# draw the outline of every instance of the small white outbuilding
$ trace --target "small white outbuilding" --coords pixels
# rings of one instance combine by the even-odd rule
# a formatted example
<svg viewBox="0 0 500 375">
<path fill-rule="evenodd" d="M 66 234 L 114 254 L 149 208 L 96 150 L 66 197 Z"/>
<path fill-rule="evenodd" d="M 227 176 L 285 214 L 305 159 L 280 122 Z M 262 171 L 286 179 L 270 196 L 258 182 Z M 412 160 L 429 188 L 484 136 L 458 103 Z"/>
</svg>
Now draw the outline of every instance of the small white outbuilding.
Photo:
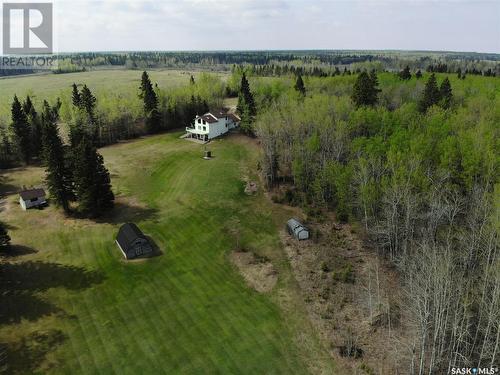
<svg viewBox="0 0 500 375">
<path fill-rule="evenodd" d="M 33 207 L 41 206 L 46 204 L 46 195 L 44 189 L 37 188 L 39 189 L 33 189 L 21 191 L 19 194 L 20 197 L 19 200 L 20 205 L 23 210 L 26 210 Z"/>
</svg>

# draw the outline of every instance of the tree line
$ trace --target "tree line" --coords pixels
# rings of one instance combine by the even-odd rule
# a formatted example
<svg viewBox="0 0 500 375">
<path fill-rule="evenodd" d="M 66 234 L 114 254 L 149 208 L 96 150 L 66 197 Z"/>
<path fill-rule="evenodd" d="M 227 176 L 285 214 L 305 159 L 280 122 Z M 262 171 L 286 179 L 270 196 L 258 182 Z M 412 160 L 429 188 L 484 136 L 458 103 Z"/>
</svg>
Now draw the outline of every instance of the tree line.
<svg viewBox="0 0 500 375">
<path fill-rule="evenodd" d="M 406 332 L 411 332 L 411 341 L 398 349 L 405 351 L 406 374 L 448 373 L 452 367 L 493 366 L 498 360 L 500 344 L 500 291 L 499 214 L 498 195 L 500 191 L 499 170 L 500 164 L 499 143 L 498 84 L 493 80 L 464 83 L 456 77 L 427 73 L 425 87 L 413 84 L 385 72 L 384 84 L 380 84 L 376 72 L 362 72 L 346 85 L 344 77 L 321 79 L 309 78 L 305 81 L 306 97 L 297 97 L 295 87 L 284 88 L 280 96 L 265 107 L 259 107 L 254 126 L 265 152 L 259 166 L 269 188 L 284 185 L 273 193 L 276 201 L 302 206 L 309 216 L 321 216 L 324 210 L 334 210 L 340 221 L 358 221 L 362 224 L 371 244 L 399 270 L 403 289 L 401 300 L 392 302 L 393 306 L 379 306 L 377 314 L 386 314 L 394 308 L 404 310 Z M 398 107 L 387 107 L 380 99 L 408 89 L 409 93 Z"/>
</svg>

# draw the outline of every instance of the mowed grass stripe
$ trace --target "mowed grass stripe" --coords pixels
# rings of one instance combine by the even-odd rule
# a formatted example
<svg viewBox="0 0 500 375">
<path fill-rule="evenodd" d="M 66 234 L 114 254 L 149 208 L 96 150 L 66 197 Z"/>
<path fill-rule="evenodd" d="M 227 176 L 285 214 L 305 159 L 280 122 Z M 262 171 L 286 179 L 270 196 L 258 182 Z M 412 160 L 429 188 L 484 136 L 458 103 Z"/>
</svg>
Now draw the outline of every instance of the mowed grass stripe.
<svg viewBox="0 0 500 375">
<path fill-rule="evenodd" d="M 306 373 L 292 339 L 293 335 L 270 296 L 261 294 L 248 288 L 243 279 L 229 262 L 227 256 L 234 244 L 234 240 L 227 230 L 232 217 L 241 221 L 242 241 L 250 248 L 276 249 L 276 229 L 260 197 L 248 197 L 243 192 L 242 169 L 255 166 L 254 155 L 243 145 L 228 138 L 210 144 L 216 158 L 209 161 L 202 160 L 203 147 L 177 138 L 179 134 L 173 133 L 101 149 L 114 183 L 122 193 L 120 200 L 145 210 L 139 221 L 127 216 L 115 218 L 112 223 L 76 221 L 66 225 L 56 219 L 53 226 L 41 228 L 35 218 L 26 221 L 22 230 L 32 232 L 43 244 L 43 250 L 30 257 L 46 262 L 54 262 L 82 267 L 101 276 L 101 280 L 75 289 L 57 288 L 47 292 L 47 298 L 55 298 L 58 306 L 73 317 L 59 317 L 67 339 L 50 354 L 60 365 L 46 373 L 193 374 L 207 373 L 236 374 L 277 374 Z M 161 256 L 135 262 L 124 261 L 114 242 L 119 223 L 134 220 L 152 238 L 163 252 Z M 19 219 L 14 216 L 12 224 L 21 227 Z M 53 207 L 49 208 L 40 215 L 49 215 Z"/>
</svg>

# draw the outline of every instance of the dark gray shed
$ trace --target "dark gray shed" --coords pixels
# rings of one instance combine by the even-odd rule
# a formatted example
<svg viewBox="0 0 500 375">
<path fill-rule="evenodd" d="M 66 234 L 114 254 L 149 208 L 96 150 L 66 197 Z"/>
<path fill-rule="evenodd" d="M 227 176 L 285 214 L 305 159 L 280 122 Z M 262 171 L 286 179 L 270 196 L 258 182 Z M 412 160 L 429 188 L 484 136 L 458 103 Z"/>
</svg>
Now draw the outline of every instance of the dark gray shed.
<svg viewBox="0 0 500 375">
<path fill-rule="evenodd" d="M 296 219 L 293 218 L 287 221 L 287 229 L 289 234 L 294 236 L 296 239 L 301 240 L 305 240 L 309 238 L 309 230 L 302 224 Z"/>
<path fill-rule="evenodd" d="M 126 259 L 131 259 L 146 255 L 150 255 L 154 252 L 150 242 L 138 227 L 133 223 L 126 223 L 121 226 L 117 235 L 116 242 L 123 254 Z"/>
</svg>

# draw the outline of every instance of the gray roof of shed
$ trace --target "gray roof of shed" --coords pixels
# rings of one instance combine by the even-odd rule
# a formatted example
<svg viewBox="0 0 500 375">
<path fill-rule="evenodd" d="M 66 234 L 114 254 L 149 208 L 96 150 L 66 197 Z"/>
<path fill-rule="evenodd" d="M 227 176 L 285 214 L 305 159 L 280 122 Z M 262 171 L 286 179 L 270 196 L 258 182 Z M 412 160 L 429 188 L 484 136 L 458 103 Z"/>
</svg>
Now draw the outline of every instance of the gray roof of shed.
<svg viewBox="0 0 500 375">
<path fill-rule="evenodd" d="M 30 200 L 36 198 L 41 198 L 46 196 L 44 189 L 39 188 L 37 189 L 33 189 L 22 191 L 19 194 L 21 198 L 25 201 Z"/>
</svg>

